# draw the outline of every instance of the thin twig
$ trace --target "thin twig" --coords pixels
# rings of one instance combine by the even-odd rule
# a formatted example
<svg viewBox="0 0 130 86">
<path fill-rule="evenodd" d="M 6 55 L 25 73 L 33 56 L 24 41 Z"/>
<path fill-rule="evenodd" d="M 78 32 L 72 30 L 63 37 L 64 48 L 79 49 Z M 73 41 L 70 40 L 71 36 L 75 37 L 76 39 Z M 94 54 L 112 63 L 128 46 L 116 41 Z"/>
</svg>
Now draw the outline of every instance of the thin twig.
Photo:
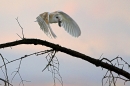
<svg viewBox="0 0 130 86">
<path fill-rule="evenodd" d="M 15 73 L 11 81 L 12 82 L 15 76 L 18 74 L 20 75 L 19 72 L 22 60 L 23 59 L 20 59 L 19 68 L 18 66 L 17 71 L 12 72 L 12 74 Z M 22 82 L 22 78 L 20 76 L 21 80 Z"/>
<path fill-rule="evenodd" d="M 6 86 L 6 82 L 7 83 L 12 86 L 14 86 L 7 81 L 1 78 L 0 79 L 0 80 L 4 82 L 5 84 L 5 86 Z"/>
<path fill-rule="evenodd" d="M 22 31 L 22 34 L 23 38 L 21 39 L 26 39 L 24 37 L 23 28 L 20 24 L 18 20 L 18 16 L 16 19 L 18 24 L 20 27 Z M 17 35 L 21 38 L 18 34 Z"/>
<path fill-rule="evenodd" d="M 51 58 L 47 65 L 46 66 L 42 71 L 43 72 L 50 64 L 51 66 L 50 62 L 51 63 L 54 57 L 56 52 L 54 52 L 54 54 Z"/>
<path fill-rule="evenodd" d="M 52 77 L 54 82 L 54 86 L 56 86 L 56 78 L 61 84 L 63 86 L 63 81 L 62 81 L 62 78 L 59 72 L 59 61 L 58 61 L 58 58 L 55 55 L 56 54 L 56 51 L 55 52 L 51 52 L 46 56 L 46 58 L 48 62 L 48 64 L 46 66 L 42 71 L 44 71 L 47 67 L 49 72 L 50 71 L 52 73 Z M 58 77 L 56 75 L 58 75 Z M 58 78 L 58 77 L 60 77 Z M 49 57 L 49 58 L 48 58 Z M 59 79 L 60 78 L 60 79 Z"/>
<path fill-rule="evenodd" d="M 122 78 L 118 73 L 117 76 L 114 75 L 112 71 L 108 70 L 102 79 L 102 86 L 103 86 L 109 81 L 109 86 L 111 86 L 113 84 L 115 86 L 116 86 L 117 79 L 120 79 L 126 81 L 123 83 L 125 84 L 125 82 L 129 81 L 130 81 L 129 79 Z M 115 66 L 116 66 L 116 62 L 115 65 L 113 65 L 113 61 L 115 61 L 116 59 L 117 65 L 118 67 L 122 66 L 122 71 L 125 65 L 124 64 L 120 64 L 119 59 L 125 63 L 127 66 L 128 64 L 128 68 L 130 65 L 120 57 L 117 56 L 117 57 L 111 60 L 110 60 L 106 58 L 102 58 L 101 61 L 105 60 L 111 64 L 111 65 Z M 107 78 L 106 83 L 103 85 L 103 81 L 106 77 Z"/>
<path fill-rule="evenodd" d="M 8 64 L 21 59 L 34 55 L 37 55 L 35 56 L 40 55 L 45 54 L 52 51 L 54 49 L 49 49 L 51 50 L 48 50 L 37 52 L 23 56 L 23 57 L 13 60 L 10 61 L 4 64 L 8 65 L 6 64 Z M 0 67 L 0 68 L 4 66 L 6 65 L 3 65 L 1 66 Z M 43 54 L 41 54 L 41 53 L 42 53 Z"/>
<path fill-rule="evenodd" d="M 0 55 L 2 59 L 5 66 L 5 73 L 7 81 L 8 83 L 9 81 L 7 71 L 6 63 L 5 62 L 3 57 L 1 53 L 0 54 Z M 8 85 L 9 86 L 9 82 Z"/>
<path fill-rule="evenodd" d="M 23 38 L 21 36 L 16 33 L 22 40 Z"/>
</svg>

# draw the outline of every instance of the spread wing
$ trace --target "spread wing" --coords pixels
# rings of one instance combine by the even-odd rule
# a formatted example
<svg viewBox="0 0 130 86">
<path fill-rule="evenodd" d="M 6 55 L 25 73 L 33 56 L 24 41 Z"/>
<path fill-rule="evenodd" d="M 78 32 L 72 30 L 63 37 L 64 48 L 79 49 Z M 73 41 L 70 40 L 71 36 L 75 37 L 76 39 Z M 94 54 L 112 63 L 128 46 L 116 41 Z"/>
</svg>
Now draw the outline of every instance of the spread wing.
<svg viewBox="0 0 130 86">
<path fill-rule="evenodd" d="M 61 26 L 71 35 L 75 37 L 79 37 L 81 35 L 81 31 L 79 27 L 75 21 L 68 15 L 65 13 L 61 11 L 59 11 L 57 12 L 61 15 L 62 19 L 61 22 Z"/>
<path fill-rule="evenodd" d="M 56 38 L 56 36 L 52 30 L 50 26 L 48 21 L 49 21 L 49 17 L 47 19 L 46 21 L 41 17 L 41 15 L 40 15 L 36 18 L 39 25 L 40 27 L 44 32 L 47 36 Z M 49 16 L 49 15 L 48 16 Z"/>
</svg>

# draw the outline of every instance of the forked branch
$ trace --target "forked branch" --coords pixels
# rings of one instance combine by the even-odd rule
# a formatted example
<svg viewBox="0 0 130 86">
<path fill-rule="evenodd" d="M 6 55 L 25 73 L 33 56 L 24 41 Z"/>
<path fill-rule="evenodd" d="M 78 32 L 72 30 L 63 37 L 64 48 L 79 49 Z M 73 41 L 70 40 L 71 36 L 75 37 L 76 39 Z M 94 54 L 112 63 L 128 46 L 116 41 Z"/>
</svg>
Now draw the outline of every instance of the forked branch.
<svg viewBox="0 0 130 86">
<path fill-rule="evenodd" d="M 98 67 L 100 66 L 101 67 L 114 72 L 125 77 L 130 80 L 130 73 L 129 73 L 126 71 L 114 66 L 114 65 L 109 64 L 105 62 L 100 61 L 102 60 L 92 58 L 92 57 L 86 55 L 76 51 L 63 47 L 60 46 L 56 44 L 48 42 L 43 40 L 37 39 L 26 39 L 22 40 L 19 40 L 11 42 L 0 44 L 0 48 L 3 48 L 15 46 L 23 44 L 29 44 L 40 45 L 52 48 L 53 50 L 60 51 L 67 54 L 81 59 L 89 62 L 93 64 Z"/>
<path fill-rule="evenodd" d="M 103 78 L 102 79 L 102 86 L 105 86 L 106 83 L 107 84 L 108 82 L 109 86 L 111 86 L 113 83 L 113 86 L 116 86 L 116 83 L 118 79 L 120 79 L 124 81 L 124 86 L 126 82 L 129 81 L 130 81 L 130 79 L 127 79 L 121 76 L 119 75 L 121 74 L 112 74 L 114 73 L 110 70 L 107 70 L 107 71 Z M 124 66 L 128 66 L 129 69 L 130 65 L 124 60 L 122 60 L 124 59 L 118 56 L 117 57 L 111 60 L 110 60 L 106 58 L 102 58 L 101 61 L 106 61 L 106 63 L 109 63 L 114 66 L 122 69 L 123 71 Z M 105 78 L 106 80 L 105 84 L 104 85 L 104 82 Z M 121 61 L 122 63 L 123 64 L 120 63 Z"/>
</svg>

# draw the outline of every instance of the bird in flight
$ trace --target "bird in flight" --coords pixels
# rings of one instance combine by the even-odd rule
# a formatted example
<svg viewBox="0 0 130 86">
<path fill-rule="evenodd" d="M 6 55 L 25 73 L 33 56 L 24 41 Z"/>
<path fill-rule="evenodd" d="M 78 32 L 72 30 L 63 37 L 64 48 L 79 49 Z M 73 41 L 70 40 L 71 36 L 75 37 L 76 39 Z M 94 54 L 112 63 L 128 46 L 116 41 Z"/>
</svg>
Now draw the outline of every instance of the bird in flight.
<svg viewBox="0 0 130 86">
<path fill-rule="evenodd" d="M 56 12 L 48 13 L 50 12 L 45 12 L 41 14 L 36 18 L 38 20 L 36 20 L 38 23 L 40 27 L 44 32 L 47 36 L 55 38 L 57 37 L 54 32 L 53 32 L 51 27 L 50 24 L 53 23 L 58 23 L 59 27 L 63 27 L 68 33 L 74 37 L 79 37 L 81 35 L 81 31 L 79 27 L 75 21 L 68 15 L 65 13 L 61 11 L 54 11 Z"/>
</svg>

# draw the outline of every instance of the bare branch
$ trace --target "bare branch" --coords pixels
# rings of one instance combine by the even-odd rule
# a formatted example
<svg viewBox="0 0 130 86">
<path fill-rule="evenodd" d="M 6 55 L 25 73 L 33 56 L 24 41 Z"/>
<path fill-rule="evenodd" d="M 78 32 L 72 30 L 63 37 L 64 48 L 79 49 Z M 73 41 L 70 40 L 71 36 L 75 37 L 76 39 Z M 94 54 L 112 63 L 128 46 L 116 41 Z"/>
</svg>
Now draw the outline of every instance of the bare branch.
<svg viewBox="0 0 130 86">
<path fill-rule="evenodd" d="M 23 82 L 22 81 L 23 81 L 21 76 L 19 72 L 22 60 L 21 58 L 20 61 L 19 65 L 17 69 L 17 71 L 12 72 L 12 74 L 15 73 L 11 81 L 12 82 L 14 78 L 18 73 L 20 78 L 23 85 L 24 86 Z"/>
<path fill-rule="evenodd" d="M 56 51 L 55 50 L 49 53 L 49 54 L 46 56 L 46 58 L 48 62 L 48 64 L 46 66 L 42 71 L 43 72 L 45 69 L 48 68 L 48 71 L 50 71 L 52 73 L 52 76 L 54 81 L 54 86 L 56 86 L 56 78 L 61 84 L 63 86 L 63 81 L 62 81 L 62 78 L 59 72 L 59 62 L 57 58 L 55 55 L 56 54 Z M 60 77 L 58 78 L 56 75 L 58 75 Z M 49 57 L 49 60 L 48 57 Z M 61 78 L 59 79 L 59 78 Z M 56 60 L 55 60 L 56 59 Z"/>
<path fill-rule="evenodd" d="M 50 56 L 50 60 L 46 66 L 42 71 L 43 72 L 50 64 L 51 66 L 50 62 L 51 63 L 56 53 L 55 51 L 54 54 L 51 58 Z M 52 53 L 53 53 L 53 52 L 52 51 Z"/>
<path fill-rule="evenodd" d="M 0 55 L 2 59 L 5 66 L 5 73 L 7 82 L 9 82 L 7 71 L 6 63 L 5 62 L 3 57 L 1 53 L 0 54 Z M 7 83 L 8 85 L 9 86 L 9 83 Z"/>
<path fill-rule="evenodd" d="M 22 59 L 26 58 L 26 57 L 29 57 L 29 56 L 36 55 L 36 56 L 42 55 L 48 53 L 48 52 L 53 52 L 54 50 L 53 49 L 50 49 L 50 50 L 45 50 L 45 51 L 36 52 L 31 54 L 25 55 L 22 57 L 11 61 L 9 61 L 6 59 L 7 60 L 7 63 L 4 62 L 4 65 L 0 66 L 0 68 L 1 68 L 5 66 L 6 67 L 6 65 L 15 61 L 17 61 L 20 60 L 20 62 L 18 68 L 17 68 L 17 71 L 13 71 L 12 74 L 14 73 L 12 80 L 11 80 L 11 83 L 15 77 L 18 74 L 21 80 L 21 82 L 19 83 L 19 86 L 22 83 L 22 85 L 24 86 L 24 83 L 23 82 L 26 81 L 26 82 L 30 82 L 22 79 L 22 76 L 20 74 L 19 70 L 20 70 L 20 66 L 21 66 Z M 5 59 L 2 57 L 3 59 Z M 4 85 L 7 86 L 7 85 Z M 56 51 L 55 52 L 56 53 Z M 2 55 L 1 56 L 2 56 Z M 6 76 L 7 77 L 7 76 Z M 6 83 L 5 84 L 6 84 Z M 8 83 L 7 83 L 8 84 Z M 8 85 L 9 86 L 9 85 Z"/>
<path fill-rule="evenodd" d="M 1 78 L 0 79 L 0 80 L 4 82 L 5 84 L 5 86 L 7 86 L 6 83 L 7 83 L 12 86 L 14 86 L 7 81 Z"/>
<path fill-rule="evenodd" d="M 116 86 L 117 79 L 120 79 L 124 81 L 124 83 L 125 85 L 125 82 L 130 81 L 130 79 L 126 79 L 121 77 L 120 74 L 116 74 L 118 75 L 116 77 L 114 73 L 113 75 L 113 72 L 111 70 L 107 70 L 107 72 L 106 73 L 102 79 L 102 86 L 105 86 L 105 85 L 109 80 L 109 86 L 111 86 L 113 84 L 115 86 Z M 104 60 L 108 62 L 112 65 L 116 67 L 116 65 L 117 64 L 118 67 L 122 66 L 122 71 L 125 65 L 124 64 L 120 64 L 119 59 L 122 61 L 129 67 L 129 64 L 120 57 L 117 56 L 117 57 L 111 60 L 110 60 L 106 58 L 102 58 L 101 61 L 105 61 Z M 107 79 L 104 85 L 103 85 L 103 81 L 106 77 Z M 116 60 L 117 63 L 115 63 L 112 62 L 114 61 Z M 115 65 L 114 65 L 112 64 L 116 64 Z"/>
<path fill-rule="evenodd" d="M 39 55 L 40 55 L 53 51 L 51 48 L 50 50 L 48 50 L 37 52 L 31 54 L 25 55 L 23 57 L 13 60 L 9 61 L 6 63 L 5 64 L 5 65 L 0 66 L 0 68 L 1 68 L 6 65 L 15 61 L 20 60 L 27 57 L 34 55 L 38 56 Z"/>
<path fill-rule="evenodd" d="M 26 39 L 24 38 L 23 28 L 20 24 L 18 20 L 18 16 L 16 19 L 16 20 L 22 31 L 22 35 L 23 37 L 21 37 L 17 34 L 21 39 Z"/>
<path fill-rule="evenodd" d="M 23 38 L 21 36 L 16 33 L 22 40 Z"/>
<path fill-rule="evenodd" d="M 129 73 L 126 71 L 114 66 L 114 65 L 109 64 L 105 62 L 103 62 L 98 59 L 96 59 L 81 53 L 67 48 L 59 46 L 59 45 L 48 42 L 43 40 L 37 39 L 23 39 L 25 40 L 20 40 L 6 43 L 2 44 L 0 44 L 0 48 L 2 48 L 14 46 L 24 44 L 28 44 L 41 45 L 49 47 L 51 47 L 53 50 L 60 51 L 67 54 L 75 57 L 80 58 L 93 64 L 97 67 L 99 67 L 99 66 L 112 71 L 125 77 L 128 79 L 130 79 L 130 73 Z"/>
</svg>

